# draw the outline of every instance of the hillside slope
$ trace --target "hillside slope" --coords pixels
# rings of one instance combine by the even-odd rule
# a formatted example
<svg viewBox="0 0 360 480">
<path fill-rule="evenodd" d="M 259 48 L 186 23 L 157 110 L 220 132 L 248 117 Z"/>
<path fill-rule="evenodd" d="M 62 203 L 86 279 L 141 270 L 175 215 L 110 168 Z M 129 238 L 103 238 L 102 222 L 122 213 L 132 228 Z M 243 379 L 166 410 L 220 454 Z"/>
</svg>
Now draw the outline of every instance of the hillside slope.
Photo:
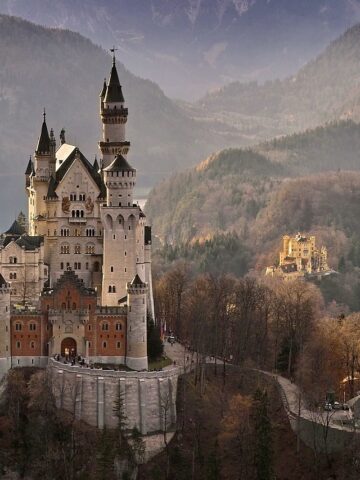
<svg viewBox="0 0 360 480">
<path fill-rule="evenodd" d="M 282 187 L 286 178 L 327 171 L 350 170 L 360 171 L 360 126 L 349 120 L 270 142 L 247 150 L 241 149 L 225 150 L 210 157 L 194 169 L 176 175 L 162 183 L 151 192 L 146 210 L 152 221 L 156 233 L 163 241 L 172 243 L 187 242 L 203 238 L 211 237 L 214 233 L 235 231 L 253 245 L 254 240 L 250 235 L 250 226 L 258 221 L 263 210 L 268 207 L 271 197 L 277 189 Z M 291 225 L 285 221 L 278 226 L 277 236 L 290 227 L 292 231 L 305 228 L 304 224 L 295 221 L 296 214 Z M 275 212 L 281 220 L 286 204 L 279 202 Z M 336 185 L 338 177 L 324 174 L 330 180 Z M 329 192 L 329 202 L 334 208 L 334 216 L 337 210 L 337 205 L 333 203 Z M 310 190 L 306 202 L 312 205 L 313 199 Z M 291 197 L 291 189 L 284 198 Z M 308 222 L 308 228 L 315 226 Z M 359 173 L 354 173 L 354 178 L 358 177 Z M 311 187 L 316 189 L 316 184 Z"/>
</svg>

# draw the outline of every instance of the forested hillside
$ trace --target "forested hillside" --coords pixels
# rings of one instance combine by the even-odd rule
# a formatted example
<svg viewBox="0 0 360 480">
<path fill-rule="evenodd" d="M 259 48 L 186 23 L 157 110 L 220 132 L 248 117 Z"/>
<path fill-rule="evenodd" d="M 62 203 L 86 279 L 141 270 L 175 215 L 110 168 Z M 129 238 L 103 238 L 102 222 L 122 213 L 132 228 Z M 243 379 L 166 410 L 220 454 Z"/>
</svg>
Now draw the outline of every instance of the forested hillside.
<svg viewBox="0 0 360 480">
<path fill-rule="evenodd" d="M 257 146 L 253 149 L 238 149 L 226 150 L 210 157 L 196 168 L 174 176 L 152 191 L 146 209 L 156 233 L 165 246 L 158 251 L 158 264 L 184 259 L 192 264 L 197 271 L 223 272 L 230 271 L 238 275 L 243 275 L 252 269 L 261 274 L 265 267 L 277 261 L 282 235 L 301 232 L 315 234 L 319 245 L 324 244 L 328 247 L 331 267 L 347 275 L 348 285 L 359 285 L 358 268 L 360 264 L 360 243 L 357 239 L 360 233 L 360 126 L 351 121 L 345 121 Z M 344 281 L 336 287 L 344 303 L 356 307 L 355 292 L 339 292 L 345 285 Z M 330 285 L 329 301 L 334 297 L 335 285 Z"/>
</svg>

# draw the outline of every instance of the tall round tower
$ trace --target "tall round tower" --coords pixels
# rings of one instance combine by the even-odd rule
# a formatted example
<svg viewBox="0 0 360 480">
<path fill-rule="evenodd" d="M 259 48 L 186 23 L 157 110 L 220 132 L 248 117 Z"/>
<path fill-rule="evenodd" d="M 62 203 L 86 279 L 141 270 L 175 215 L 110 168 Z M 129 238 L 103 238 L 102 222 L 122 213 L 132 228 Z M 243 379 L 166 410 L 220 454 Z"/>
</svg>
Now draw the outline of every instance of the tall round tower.
<svg viewBox="0 0 360 480">
<path fill-rule="evenodd" d="M 0 380 L 8 371 L 11 367 L 11 348 L 10 325 L 10 287 L 0 273 Z"/>
<path fill-rule="evenodd" d="M 125 125 L 127 121 L 128 109 L 124 107 L 124 98 L 118 76 L 114 55 L 113 63 L 108 84 L 104 81 L 104 85 L 100 94 L 100 113 L 103 125 L 103 139 L 99 143 L 99 147 L 101 151 L 103 162 L 102 166 L 105 168 L 110 165 L 114 156 L 118 154 L 125 155 L 129 152 L 130 142 L 126 141 L 125 136 Z"/>
<path fill-rule="evenodd" d="M 148 288 L 147 284 L 142 281 L 137 274 L 132 281 L 127 284 L 127 303 L 128 307 L 127 322 L 127 344 L 126 365 L 133 370 L 143 370 L 148 368 L 147 345 L 147 294 Z"/>
</svg>

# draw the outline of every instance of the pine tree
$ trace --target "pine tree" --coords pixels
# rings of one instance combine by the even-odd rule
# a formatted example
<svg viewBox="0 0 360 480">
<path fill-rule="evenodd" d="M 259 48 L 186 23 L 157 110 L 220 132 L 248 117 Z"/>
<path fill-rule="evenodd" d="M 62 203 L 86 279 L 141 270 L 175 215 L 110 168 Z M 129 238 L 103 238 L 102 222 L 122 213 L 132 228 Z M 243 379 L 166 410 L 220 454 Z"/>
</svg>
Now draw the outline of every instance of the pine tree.
<svg viewBox="0 0 360 480">
<path fill-rule="evenodd" d="M 113 443 L 111 437 L 106 428 L 104 428 L 102 433 L 98 447 L 97 462 L 97 480 L 112 480 L 114 477 L 114 458 Z"/>
</svg>

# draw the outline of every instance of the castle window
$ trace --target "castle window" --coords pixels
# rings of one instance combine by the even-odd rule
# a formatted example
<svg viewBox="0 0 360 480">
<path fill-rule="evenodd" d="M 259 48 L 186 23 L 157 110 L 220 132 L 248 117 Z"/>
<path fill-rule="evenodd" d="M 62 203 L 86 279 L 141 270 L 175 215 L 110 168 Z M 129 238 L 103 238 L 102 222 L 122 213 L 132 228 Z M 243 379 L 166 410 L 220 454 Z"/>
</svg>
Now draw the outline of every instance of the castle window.
<svg viewBox="0 0 360 480">
<path fill-rule="evenodd" d="M 79 201 L 85 201 L 85 194 L 83 193 L 81 194 L 79 194 Z"/>
<path fill-rule="evenodd" d="M 29 326 L 29 330 L 31 331 L 35 331 L 36 329 L 36 324 L 34 323 L 30 323 Z"/>
<path fill-rule="evenodd" d="M 64 264 L 62 261 L 60 264 L 60 269 L 63 270 L 64 268 Z"/>
<path fill-rule="evenodd" d="M 87 244 L 85 249 L 85 253 L 88 254 L 94 254 L 95 252 L 95 248 L 94 244 Z"/>
<path fill-rule="evenodd" d="M 76 210 L 76 217 L 79 218 L 80 216 L 80 211 L 78 210 Z"/>
<path fill-rule="evenodd" d="M 70 193 L 70 201 L 76 201 L 77 197 L 76 193 L 72 193 L 71 195 Z"/>
<path fill-rule="evenodd" d="M 129 306 L 129 312 L 131 312 L 131 306 Z"/>
<path fill-rule="evenodd" d="M 102 324 L 102 330 L 104 331 L 108 331 L 109 329 L 109 324 L 105 322 L 103 323 Z"/>
<path fill-rule="evenodd" d="M 16 348 L 19 349 L 21 348 L 21 343 L 22 342 L 18 341 L 16 343 Z"/>
<path fill-rule="evenodd" d="M 87 229 L 86 230 L 86 236 L 91 237 L 95 236 L 95 229 L 93 228 L 89 228 Z"/>
<path fill-rule="evenodd" d="M 115 286 L 111 286 L 111 284 L 108 288 L 108 293 L 116 293 L 116 288 Z"/>
<path fill-rule="evenodd" d="M 81 218 L 85 217 L 84 216 L 84 211 L 82 210 L 81 209 L 80 214 Z"/>
<path fill-rule="evenodd" d="M 107 343 L 105 340 L 103 343 L 103 348 L 106 349 L 107 347 Z"/>
<path fill-rule="evenodd" d="M 128 204 L 129 208 L 131 205 L 131 203 L 129 201 Z"/>
<path fill-rule="evenodd" d="M 88 345 L 88 347 L 91 348 L 91 342 L 89 340 Z"/>
<path fill-rule="evenodd" d="M 17 331 L 21 331 L 22 329 L 22 324 L 20 323 L 16 323 L 15 326 L 15 330 Z"/>
<path fill-rule="evenodd" d="M 120 323 L 116 323 L 116 331 L 121 331 L 122 329 L 122 324 Z"/>
<path fill-rule="evenodd" d="M 88 325 L 88 330 L 91 331 L 91 325 Z"/>
<path fill-rule="evenodd" d="M 129 224 L 128 230 L 131 230 L 131 226 Z"/>
<path fill-rule="evenodd" d="M 75 244 L 74 253 L 76 254 L 80 254 L 81 252 L 81 245 L 77 244 L 76 246 Z"/>
<path fill-rule="evenodd" d="M 75 210 L 72 210 L 72 217 L 75 217 L 76 213 Z"/>
<path fill-rule="evenodd" d="M 35 343 L 36 342 L 32 341 L 30 343 L 30 348 L 33 349 L 35 348 Z"/>
<path fill-rule="evenodd" d="M 85 265 L 86 270 L 90 269 L 89 268 L 89 264 L 87 261 Z"/>
<path fill-rule="evenodd" d="M 121 347 L 121 342 L 117 341 L 119 342 L 116 342 L 116 348 L 120 349 Z"/>
<path fill-rule="evenodd" d="M 60 246 L 60 253 L 63 254 L 69 254 L 70 252 L 70 246 L 68 244 L 64 244 Z"/>
<path fill-rule="evenodd" d="M 112 265 L 110 268 L 111 273 L 112 272 L 114 271 L 114 267 Z"/>
</svg>

